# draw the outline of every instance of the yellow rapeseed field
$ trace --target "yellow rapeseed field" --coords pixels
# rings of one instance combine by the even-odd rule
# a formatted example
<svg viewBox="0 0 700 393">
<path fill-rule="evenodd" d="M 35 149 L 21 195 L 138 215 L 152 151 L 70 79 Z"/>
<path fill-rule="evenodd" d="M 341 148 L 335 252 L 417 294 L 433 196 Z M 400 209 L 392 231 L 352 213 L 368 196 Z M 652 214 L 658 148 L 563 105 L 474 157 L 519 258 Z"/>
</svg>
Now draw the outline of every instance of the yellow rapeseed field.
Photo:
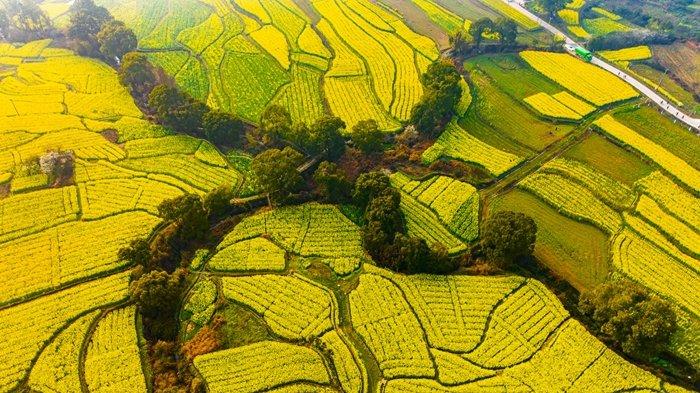
<svg viewBox="0 0 700 393">
<path fill-rule="evenodd" d="M 662 168 L 680 181 L 696 191 L 700 191 L 700 172 L 694 168 L 685 161 L 673 154 L 661 146 L 615 120 L 612 116 L 607 115 L 593 123 L 605 132 L 616 139 L 640 152 L 655 162 Z"/>
<path fill-rule="evenodd" d="M 525 98 L 524 101 L 541 114 L 548 117 L 575 120 L 581 120 L 581 115 L 562 103 L 552 96 L 546 93 L 542 92 Z"/>
<path fill-rule="evenodd" d="M 651 58 L 653 55 L 650 48 L 646 45 L 642 45 L 618 50 L 608 51 L 603 51 L 599 52 L 600 56 L 608 60 L 613 61 L 628 61 L 643 60 Z"/>
<path fill-rule="evenodd" d="M 575 57 L 565 53 L 555 53 L 535 51 L 524 51 L 519 55 L 535 69 L 572 92 L 597 106 L 601 106 L 639 96 L 637 92 L 629 85 L 614 75 L 596 66 L 587 63 Z"/>
</svg>

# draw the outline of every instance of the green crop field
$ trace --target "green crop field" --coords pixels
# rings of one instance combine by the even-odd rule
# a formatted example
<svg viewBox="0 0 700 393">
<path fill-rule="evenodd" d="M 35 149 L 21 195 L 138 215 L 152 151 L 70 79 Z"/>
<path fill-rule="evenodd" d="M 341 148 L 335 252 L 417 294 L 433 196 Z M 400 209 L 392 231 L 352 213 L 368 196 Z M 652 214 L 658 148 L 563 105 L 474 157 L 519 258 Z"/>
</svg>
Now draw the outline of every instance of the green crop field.
<svg viewBox="0 0 700 393">
<path fill-rule="evenodd" d="M 565 52 L 563 41 L 503 0 L 93 0 L 119 23 L 80 19 L 76 10 L 93 7 L 91 1 L 0 2 L 0 337 L 0 392 L 226 393 L 231 392 L 455 393 L 472 392 L 685 392 L 697 389 L 700 360 L 700 261 L 700 143 L 696 131 L 661 110 L 623 78 Z M 664 95 L 689 116 L 697 115 L 695 41 L 664 46 L 634 46 L 595 53 Z M 592 290 L 624 279 L 634 282 L 656 302 L 638 314 L 616 315 L 617 328 L 639 340 L 677 324 L 651 356 L 635 353 L 608 326 L 601 329 L 578 302 Z M 574 0 L 552 15 L 552 23 L 586 39 L 641 29 L 622 8 Z M 131 48 L 154 67 L 134 70 L 123 55 L 109 55 L 109 34 L 71 30 L 81 23 L 94 23 L 136 36 Z M 520 242 L 532 229 L 493 221 L 504 212 L 518 212 L 533 219 L 537 236 Z M 476 41 L 468 32 L 481 17 L 496 22 Z M 629 301 L 610 293 L 611 309 Z M 526 8 L 547 19 L 535 1 Z M 288 111 L 288 119 L 269 108 L 277 105 Z M 346 125 L 337 126 L 325 116 L 338 116 Z M 508 19 L 517 34 L 508 42 Z M 189 93 L 175 100 L 170 90 Z"/>
</svg>

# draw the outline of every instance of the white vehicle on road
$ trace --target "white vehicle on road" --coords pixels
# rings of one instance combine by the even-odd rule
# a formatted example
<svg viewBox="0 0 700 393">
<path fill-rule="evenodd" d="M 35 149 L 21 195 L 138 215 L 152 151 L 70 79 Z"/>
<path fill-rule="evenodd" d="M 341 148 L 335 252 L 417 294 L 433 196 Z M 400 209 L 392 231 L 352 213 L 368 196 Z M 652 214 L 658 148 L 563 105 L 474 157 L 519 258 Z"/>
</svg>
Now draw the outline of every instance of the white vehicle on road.
<svg viewBox="0 0 700 393">
<path fill-rule="evenodd" d="M 682 112 L 680 109 L 670 104 L 656 92 L 638 80 L 612 65 L 594 56 L 588 51 L 558 29 L 540 18 L 523 7 L 525 0 L 502 0 L 511 7 L 517 10 L 536 22 L 545 29 L 556 35 L 559 35 L 565 38 L 565 48 L 569 51 L 569 46 L 573 50 L 572 54 L 606 70 L 616 75 L 631 85 L 655 103 L 666 112 L 678 120 L 695 129 L 696 134 L 700 132 L 700 119 L 691 117 Z"/>
</svg>

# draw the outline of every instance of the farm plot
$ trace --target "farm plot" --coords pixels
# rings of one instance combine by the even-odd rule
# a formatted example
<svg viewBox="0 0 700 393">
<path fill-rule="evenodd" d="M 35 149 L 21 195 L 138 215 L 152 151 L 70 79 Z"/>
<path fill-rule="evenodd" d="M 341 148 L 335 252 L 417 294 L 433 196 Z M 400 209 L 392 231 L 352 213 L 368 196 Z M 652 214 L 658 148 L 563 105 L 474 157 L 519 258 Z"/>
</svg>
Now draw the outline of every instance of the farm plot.
<svg viewBox="0 0 700 393">
<path fill-rule="evenodd" d="M 580 120 L 582 116 L 556 99 L 556 98 L 545 93 L 539 93 L 523 99 L 523 100 L 541 114 L 547 117 L 572 120 Z"/>
<path fill-rule="evenodd" d="M 182 309 L 180 320 L 189 320 L 199 327 L 206 325 L 214 314 L 216 306 L 215 304 L 217 297 L 217 285 L 211 279 L 203 278 L 194 285 L 187 300 Z"/>
<path fill-rule="evenodd" d="M 336 300 L 324 289 L 298 276 L 262 275 L 247 277 L 229 277 L 222 279 L 224 296 L 252 308 L 264 318 L 274 333 L 291 340 L 308 340 L 321 335 L 332 328 L 336 317 Z"/>
<path fill-rule="evenodd" d="M 573 125 L 561 124 L 557 125 L 539 118 L 526 105 L 522 99 L 530 95 L 544 90 L 552 94 L 562 90 L 551 82 L 540 85 L 540 81 L 548 81 L 519 61 L 510 62 L 507 58 L 496 59 L 505 69 L 492 65 L 482 68 L 478 66 L 470 70 L 471 85 L 475 99 L 466 114 L 459 122 L 460 126 L 479 139 L 500 149 L 518 155 L 528 155 L 537 151 L 541 151 L 573 130 Z M 509 77 L 513 82 L 499 82 L 504 75 L 512 73 Z M 528 127 L 520 127 L 519 124 L 528 124 Z M 512 67 L 516 67 L 513 71 L 508 71 Z M 502 108 L 509 108 L 503 112 Z"/>
<path fill-rule="evenodd" d="M 513 20 L 526 30 L 531 31 L 540 29 L 540 27 L 537 23 L 518 11 L 511 7 L 507 4 L 501 1 L 497 0 L 481 0 L 485 3 L 490 7 L 494 9 L 505 16 Z"/>
<path fill-rule="evenodd" d="M 91 324 L 97 319 L 100 311 L 94 311 L 81 317 L 69 325 L 58 335 L 52 341 L 41 353 L 31 371 L 28 383 L 31 388 L 40 391 L 70 392 L 81 390 L 79 375 L 80 353 L 84 339 L 87 335 Z"/>
<path fill-rule="evenodd" d="M 464 241 L 473 241 L 478 237 L 479 207 L 479 196 L 475 188 L 470 185 L 445 176 L 436 176 L 421 182 L 413 181 L 401 172 L 397 172 L 391 176 L 392 185 L 403 192 L 403 197 L 416 199 L 422 204 L 431 209 L 442 223 Z"/>
<path fill-rule="evenodd" d="M 394 378 L 402 376 L 425 377 L 431 378 L 435 376 L 435 370 L 422 329 L 415 315 L 408 304 L 402 297 L 400 290 L 388 280 L 377 275 L 361 275 L 360 284 L 349 296 L 351 314 L 353 327 L 363 338 L 377 359 L 383 375 L 388 378 Z"/>
<path fill-rule="evenodd" d="M 654 168 L 634 153 L 627 150 L 613 143 L 608 139 L 596 133 L 593 133 L 583 140 L 571 148 L 567 150 L 563 157 L 569 159 L 575 160 L 585 164 L 594 170 L 611 178 L 629 187 L 634 186 L 635 182 L 653 172 Z"/>
<path fill-rule="evenodd" d="M 622 143 L 633 148 L 653 161 L 674 177 L 691 188 L 696 191 L 700 190 L 700 172 L 683 160 L 655 142 L 643 136 L 615 120 L 612 116 L 607 115 L 593 122 L 600 129 Z"/>
<path fill-rule="evenodd" d="M 535 220 L 538 230 L 534 255 L 558 275 L 564 278 L 575 287 L 580 290 L 592 288 L 606 280 L 610 269 L 609 237 L 606 233 L 591 225 L 574 220 L 560 214 L 556 207 L 552 207 L 540 198 L 520 189 L 516 189 L 490 202 L 489 214 L 500 211 L 514 211 L 526 214 Z"/>
<path fill-rule="evenodd" d="M 306 15 L 293 2 L 285 0 L 266 1 L 239 1 L 235 6 L 216 2 L 206 15 L 189 15 L 186 7 L 173 7 L 161 15 L 166 25 L 170 19 L 179 22 L 164 34 L 150 33 L 158 30 L 157 26 L 144 26 L 137 32 L 142 47 L 156 46 L 160 48 L 186 48 L 174 63 L 170 52 L 158 52 L 150 55 L 172 75 L 181 86 L 198 98 L 206 98 L 209 105 L 235 113 L 256 124 L 265 107 L 272 102 L 286 106 L 296 121 L 312 122 L 325 112 L 321 89 L 322 85 L 331 111 L 345 120 L 351 127 L 360 120 L 375 118 L 385 130 L 397 130 L 399 121 L 406 120 L 423 91 L 419 78 L 420 72 L 415 60 L 419 54 L 434 60 L 439 55 L 436 46 L 427 38 L 415 33 L 393 14 L 366 0 L 314 2 L 313 6 L 322 18 L 317 27 L 327 41 L 322 40 Z M 104 0 L 111 9 L 132 14 L 132 19 L 139 20 L 153 12 L 159 12 L 151 6 L 142 7 L 143 0 L 135 0 L 125 4 Z M 343 92 L 363 93 L 352 96 L 353 100 L 362 98 L 366 102 L 359 109 L 345 108 Z M 323 82 L 319 82 L 327 68 L 330 60 L 333 66 Z M 364 76 L 350 80 L 340 79 L 341 75 Z M 372 109 L 367 113 L 362 107 Z"/>
<path fill-rule="evenodd" d="M 497 306 L 492 314 L 482 342 L 470 353 L 464 357 L 478 365 L 488 368 L 499 368 L 512 366 L 525 360 L 537 352 L 550 334 L 568 317 L 568 313 L 558 301 L 556 297 L 542 284 L 536 281 L 528 280 L 526 284 L 509 295 L 502 303 Z"/>
<path fill-rule="evenodd" d="M 6 350 L 0 354 L 0 391 L 5 392 L 13 391 L 15 386 L 20 382 L 29 370 L 32 360 L 45 343 L 60 329 L 67 323 L 85 312 L 126 300 L 128 296 L 129 272 L 124 272 L 89 282 L 17 305 L 0 310 L 0 331 L 6 339 L 5 346 Z"/>
<path fill-rule="evenodd" d="M 503 201 L 511 201 L 517 209 L 535 217 L 540 231 L 535 253 L 552 268 L 578 287 L 589 288 L 605 279 L 608 269 L 606 261 L 611 255 L 613 271 L 624 274 L 672 301 L 688 314 L 687 320 L 697 321 L 697 311 L 691 294 L 675 291 L 673 282 L 683 282 L 682 287 L 694 287 L 700 276 L 698 220 L 697 199 L 692 189 L 687 189 L 697 171 L 671 152 L 606 115 L 594 123 L 616 138 L 654 161 L 666 172 L 654 171 L 646 164 L 639 168 L 632 153 L 618 151 L 610 142 L 593 144 L 603 149 L 579 162 L 581 152 L 552 160 L 519 183 L 519 187 L 536 196 L 552 208 L 540 207 L 538 201 L 520 191 L 513 191 L 491 204 L 492 210 L 512 209 Z M 631 169 L 630 173 L 620 176 L 620 171 L 601 164 L 600 160 L 610 160 Z M 675 353 L 693 362 L 698 361 L 684 345 L 674 346 Z M 602 237 L 586 226 L 568 221 L 564 216 L 588 223 L 605 231 L 607 235 Z M 674 137 L 660 137 L 668 146 L 681 145 Z M 590 244 L 585 253 L 572 244 Z M 587 261 L 585 271 L 578 266 L 581 260 Z M 573 233 L 585 234 L 586 240 L 576 238 Z M 556 209 L 562 217 L 558 218 L 551 208 Z M 675 137 L 682 140 L 682 133 Z M 676 183 L 685 179 L 684 184 Z"/>
<path fill-rule="evenodd" d="M 195 366 L 204 378 L 210 391 L 215 393 L 226 392 L 255 392 L 272 389 L 282 386 L 287 386 L 293 383 L 308 382 L 316 385 L 328 385 L 330 380 L 321 355 L 312 349 L 291 344 L 271 341 L 264 341 L 240 347 L 211 353 L 197 357 L 194 362 Z"/>
<path fill-rule="evenodd" d="M 636 97 L 638 93 L 630 86 L 614 75 L 593 65 L 584 62 L 568 54 L 531 51 L 524 51 L 519 55 L 535 69 L 575 94 L 596 105 L 601 106 Z"/>
<path fill-rule="evenodd" d="M 652 67 L 645 62 L 630 62 L 626 64 L 628 72 L 637 78 L 653 89 L 656 90 L 670 102 L 688 112 L 693 116 L 700 114 L 700 103 L 691 92 L 692 88 L 681 83 L 677 80 L 675 75 L 665 71 L 661 71 Z"/>
<path fill-rule="evenodd" d="M 417 69 L 415 58 L 419 51 L 400 38 L 391 26 L 380 17 L 387 14 L 368 1 L 349 2 L 347 3 L 335 1 L 315 2 L 314 6 L 328 24 L 325 30 L 333 29 L 331 41 L 342 38 L 346 47 L 340 51 L 349 54 L 348 48 L 354 51 L 367 65 L 367 75 L 371 77 L 372 87 L 384 111 L 399 120 L 405 120 L 409 117 L 411 108 L 419 100 L 422 93 L 422 85 L 419 78 L 421 72 Z M 417 41 L 414 36 L 412 42 L 423 42 L 419 45 L 424 52 L 425 41 Z M 401 23 L 394 18 L 392 23 Z M 430 56 L 436 53 L 431 51 Z M 409 28 L 402 26 L 404 30 Z M 331 103 L 331 109 L 335 104 Z M 329 75 L 333 74 L 333 69 Z"/>
<path fill-rule="evenodd" d="M 676 123 L 670 118 L 658 112 L 655 108 L 648 106 L 642 106 L 637 109 L 630 111 L 619 111 L 614 114 L 614 118 L 618 121 L 642 136 L 656 143 L 662 147 L 685 161 L 696 169 L 700 170 L 700 158 L 697 153 L 700 148 L 700 142 L 696 136 L 686 128 Z"/>
<path fill-rule="evenodd" d="M 622 220 L 619 214 L 604 203 L 586 187 L 571 181 L 557 174 L 536 173 L 523 180 L 519 186 L 542 198 L 551 205 L 558 208 L 565 215 L 591 223 L 611 234 L 615 234 L 622 225 Z"/>
<path fill-rule="evenodd" d="M 636 389 L 642 387 L 651 390 L 659 389 L 661 385 L 659 379 L 650 373 L 633 366 L 591 336 L 579 322 L 572 320 L 567 320 L 561 327 L 548 345 L 534 355 L 530 361 L 521 365 L 506 370 L 503 375 L 522 381 L 537 381 L 534 389 L 555 390 L 584 391 L 596 390 L 605 391 L 614 391 L 628 389 Z"/>
<path fill-rule="evenodd" d="M 485 278 L 475 277 L 403 276 L 368 265 L 358 287 L 349 294 L 353 325 L 377 359 L 383 376 L 388 380 L 383 386 L 383 391 L 452 392 L 528 389 L 536 381 L 537 391 L 548 391 L 551 387 L 593 389 L 595 378 L 603 378 L 605 389 L 622 389 L 640 386 L 657 390 L 662 384 L 657 377 L 630 364 L 609 350 L 576 321 L 571 320 L 559 301 L 542 283 L 518 277 Z M 434 345 L 445 345 L 445 350 L 436 349 Z M 677 388 L 666 384 L 665 388 Z"/>
<path fill-rule="evenodd" d="M 455 353 L 466 353 L 472 351 L 479 343 L 486 327 L 489 316 L 498 302 L 504 297 L 515 290 L 525 282 L 519 277 L 478 278 L 465 276 L 448 277 L 444 276 L 397 276 L 392 279 L 402 290 L 426 332 L 428 341 L 433 348 Z"/>
<path fill-rule="evenodd" d="M 91 392 L 111 392 L 115 391 L 147 392 L 146 383 L 142 368 L 136 325 L 136 309 L 134 305 L 112 311 L 99 321 L 88 346 L 85 361 L 85 377 L 87 385 Z"/>
<path fill-rule="evenodd" d="M 284 270 L 286 265 L 285 258 L 285 251 L 267 239 L 261 237 L 257 237 L 248 240 L 244 240 L 225 247 L 219 246 L 217 253 L 211 259 L 208 264 L 209 268 L 216 271 L 240 272 L 247 271 L 280 271 Z M 227 244 L 225 239 L 223 244 Z"/>
<path fill-rule="evenodd" d="M 638 46 L 611 51 L 602 51 L 598 53 L 606 59 L 611 61 L 620 62 L 642 60 L 648 59 L 652 57 L 651 49 L 648 46 L 644 45 L 642 46 Z"/>
<path fill-rule="evenodd" d="M 623 184 L 598 172 L 587 165 L 577 161 L 559 158 L 551 161 L 542 166 L 541 171 L 551 173 L 557 173 L 588 187 L 600 198 L 606 203 L 619 209 L 630 208 L 635 200 L 632 190 Z"/>
<path fill-rule="evenodd" d="M 64 224 L 5 243 L 0 244 L 0 254 L 4 256 L 0 269 L 0 277 L 4 280 L 0 294 L 0 304 L 19 300 L 28 296 L 52 289 L 96 275 L 124 267 L 126 261 L 118 261 L 117 254 L 119 249 L 129 244 L 130 241 L 148 234 L 160 222 L 159 218 L 140 212 L 130 212 L 95 221 L 78 221 Z M 86 239 L 90 239 L 90 246 L 86 248 Z M 101 235 L 95 240 L 95 234 Z"/>
<path fill-rule="evenodd" d="M 590 19 L 584 19 L 582 24 L 585 29 L 589 33 L 594 36 L 603 36 L 611 33 L 618 32 L 625 32 L 633 30 L 633 28 L 627 25 L 604 16 L 596 18 Z"/>
<path fill-rule="evenodd" d="M 636 188 L 641 192 L 650 197 L 665 209 L 692 227 L 696 228 L 700 228 L 700 204 L 697 198 L 675 183 L 670 179 L 658 171 L 639 180 L 636 184 Z"/>
<path fill-rule="evenodd" d="M 334 206 L 311 203 L 306 205 L 284 207 L 252 216 L 243 220 L 222 242 L 219 246 L 219 250 L 226 249 L 244 240 L 255 238 L 262 235 L 269 236 L 274 242 L 285 250 L 306 257 L 321 257 L 330 264 L 338 262 L 336 273 L 341 274 L 348 273 L 342 265 L 344 261 L 361 259 L 364 255 L 358 227 L 347 218 Z M 279 260 L 271 266 L 283 268 L 282 261 Z M 259 261 L 266 267 L 271 267 L 269 263 Z M 215 268 L 219 263 L 219 259 L 215 256 Z"/>
<path fill-rule="evenodd" d="M 132 240 L 147 236 L 161 221 L 156 208 L 163 200 L 191 191 L 205 192 L 227 182 L 242 180 L 242 175 L 230 166 L 214 147 L 193 138 L 165 137 L 167 130 L 145 121 L 112 69 L 96 61 L 46 48 L 49 41 L 9 50 L 16 56 L 48 54 L 31 62 L 19 62 L 10 79 L 2 78 L 0 86 L 3 95 L 33 103 L 38 109 L 47 103 L 42 98 L 63 91 L 66 95 L 64 112 L 57 114 L 34 112 L 27 115 L 13 114 L 0 119 L 0 168 L 3 182 L 10 182 L 11 194 L 0 202 L 0 276 L 3 280 L 0 303 L 5 307 L 0 314 L 8 341 L 0 379 L 0 391 L 13 391 L 22 380 L 37 390 L 72 391 L 78 379 L 76 357 L 83 337 L 72 337 L 84 331 L 86 320 L 74 321 L 92 311 L 126 300 L 129 277 L 127 262 L 118 259 L 117 252 Z M 72 151 L 75 157 L 74 185 L 49 184 L 47 175 L 28 171 L 46 151 Z M 174 156 L 183 158 L 197 164 L 182 180 L 178 180 L 177 165 L 166 165 L 149 173 L 146 166 L 133 166 L 133 170 L 124 168 L 140 159 L 146 162 Z M 112 373 L 121 371 L 120 367 L 112 367 L 99 359 L 88 367 L 93 369 L 92 377 L 86 376 L 91 390 L 107 390 L 118 378 L 94 365 L 104 363 Z M 99 344 L 114 345 L 117 352 L 130 353 L 125 336 L 131 330 L 135 341 L 135 318 L 120 318 L 119 326 L 104 334 L 125 340 Z M 99 134 L 106 130 L 116 130 L 121 141 L 130 141 L 124 147 Z M 146 390 L 144 377 L 138 387 L 127 386 L 116 389 L 122 391 Z M 29 180 L 44 177 L 38 189 L 29 187 Z M 34 358 L 38 360 L 31 374 L 27 374 Z M 100 348 L 91 352 L 101 359 Z M 47 348 L 41 356 L 38 352 L 46 344 Z M 139 369 L 138 349 L 134 346 Z M 137 374 L 124 368 L 126 374 Z M 200 188 L 188 185 L 185 180 Z"/>
<path fill-rule="evenodd" d="M 320 339 L 321 342 L 330 353 L 330 357 L 336 370 L 341 387 L 347 392 L 352 393 L 360 393 L 368 390 L 368 380 L 367 371 L 362 361 L 359 359 L 355 349 L 344 341 L 343 336 L 336 329 L 323 335 Z"/>
<path fill-rule="evenodd" d="M 623 272 L 653 290 L 671 299 L 677 304 L 691 312 L 696 318 L 700 313 L 697 292 L 684 290 L 684 288 L 692 288 L 700 284 L 700 275 L 697 270 L 693 270 L 642 237 L 634 231 L 625 228 L 613 241 L 612 252 L 614 265 Z"/>
<path fill-rule="evenodd" d="M 460 17 L 433 1 L 429 0 L 413 0 L 414 3 L 423 10 L 423 11 L 436 25 L 441 27 L 446 32 L 451 35 L 465 31 L 465 21 Z"/>
<path fill-rule="evenodd" d="M 406 195 L 401 198 L 400 206 L 405 216 L 407 232 L 412 235 L 422 238 L 431 246 L 444 246 L 449 253 L 457 253 L 466 249 L 468 247 L 458 237 L 448 230 L 446 226 L 440 220 L 438 216 L 434 211 L 422 204 L 417 200 Z"/>
<path fill-rule="evenodd" d="M 517 276 L 487 277 L 417 275 L 406 276 L 365 264 L 358 285 L 345 294 L 332 294 L 328 288 L 299 276 L 269 274 L 221 278 L 226 297 L 253 310 L 265 320 L 276 336 L 308 344 L 304 346 L 274 341 L 265 341 L 197 356 L 195 365 L 212 391 L 243 391 L 275 388 L 284 385 L 294 389 L 304 388 L 320 391 L 342 387 L 343 391 L 358 392 L 368 390 L 368 378 L 384 377 L 383 391 L 468 391 L 493 388 L 520 389 L 525 381 L 537 380 L 546 386 L 590 388 L 597 375 L 611 375 L 605 382 L 611 389 L 641 386 L 653 389 L 662 385 L 658 378 L 631 365 L 610 352 L 579 324 L 571 320 L 557 298 L 541 283 Z M 413 192 L 427 200 L 434 197 L 442 186 L 440 178 L 425 184 L 400 177 L 403 192 Z M 336 295 L 343 297 L 339 302 L 348 302 L 351 328 L 364 343 L 363 350 L 338 327 Z M 253 233 L 264 231 L 267 224 L 277 227 L 284 224 L 272 222 L 268 218 L 257 223 L 243 221 L 234 231 Z M 289 234 L 298 231 L 305 216 L 299 211 L 285 213 Z M 376 362 L 370 365 L 357 350 L 370 351 Z M 578 354 L 585 347 L 585 359 Z M 240 241 L 233 236 L 226 242 Z"/>
<path fill-rule="evenodd" d="M 424 162 L 428 164 L 433 162 L 441 157 L 447 157 L 457 159 L 468 163 L 472 163 L 483 167 L 496 176 L 500 176 L 518 164 L 523 158 L 498 149 L 480 140 L 473 136 L 453 121 L 446 128 L 435 143 L 435 144 L 425 151 L 422 157 Z"/>
<path fill-rule="evenodd" d="M 669 290 L 673 281 L 684 282 L 688 285 L 694 285 L 700 265 L 697 259 L 698 251 L 695 244 L 699 241 L 694 210 L 698 199 L 659 171 L 637 180 L 632 189 L 604 175 L 593 166 L 584 165 L 579 162 L 557 159 L 544 165 L 540 171 L 524 180 L 521 186 L 542 198 L 562 213 L 591 223 L 607 231 L 613 239 L 611 252 L 615 268 L 686 308 L 692 300 L 679 298 Z M 627 137 L 643 138 L 625 127 Z M 543 191 L 548 187 L 556 188 L 557 192 L 547 193 Z M 582 272 L 572 274 L 582 276 L 575 283 L 587 275 Z M 595 255 L 584 256 L 587 260 L 595 260 Z M 651 266 L 651 260 L 664 261 Z M 576 196 L 572 200 L 565 195 Z"/>
</svg>

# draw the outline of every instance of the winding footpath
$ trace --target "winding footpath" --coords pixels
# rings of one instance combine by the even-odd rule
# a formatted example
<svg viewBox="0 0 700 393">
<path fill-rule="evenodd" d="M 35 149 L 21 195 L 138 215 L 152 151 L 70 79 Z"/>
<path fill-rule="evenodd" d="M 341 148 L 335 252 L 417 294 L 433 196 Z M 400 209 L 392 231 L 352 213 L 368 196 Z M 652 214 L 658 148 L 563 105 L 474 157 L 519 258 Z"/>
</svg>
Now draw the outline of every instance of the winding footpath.
<svg viewBox="0 0 700 393">
<path fill-rule="evenodd" d="M 678 108 L 671 104 L 649 87 L 618 68 L 604 61 L 597 57 L 593 57 L 591 63 L 600 67 L 616 75 L 631 85 L 660 107 L 662 109 L 676 119 L 693 128 L 696 134 L 700 133 L 700 119 L 691 117 L 684 113 Z M 580 45 L 561 31 L 532 13 L 523 6 L 525 0 L 501 0 L 511 7 L 525 15 L 553 34 L 564 37 L 567 44 Z"/>
</svg>

